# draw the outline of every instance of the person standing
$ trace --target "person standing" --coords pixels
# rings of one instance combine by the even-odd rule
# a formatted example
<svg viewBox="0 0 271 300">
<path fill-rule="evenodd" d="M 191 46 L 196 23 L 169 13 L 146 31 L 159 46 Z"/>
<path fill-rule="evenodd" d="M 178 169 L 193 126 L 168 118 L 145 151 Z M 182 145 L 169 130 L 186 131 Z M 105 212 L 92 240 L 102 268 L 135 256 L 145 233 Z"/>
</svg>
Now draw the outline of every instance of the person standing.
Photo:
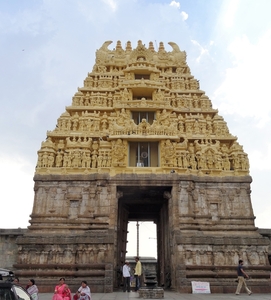
<svg viewBox="0 0 271 300">
<path fill-rule="evenodd" d="M 235 295 L 239 295 L 241 290 L 241 289 L 244 283 L 244 286 L 248 294 L 249 295 L 253 294 L 252 293 L 247 286 L 245 280 L 245 278 L 249 278 L 248 274 L 244 271 L 243 262 L 243 260 L 239 260 L 239 264 L 237 268 L 238 282 L 238 283 Z"/>
<path fill-rule="evenodd" d="M 124 278 L 123 287 L 123 292 L 130 292 L 130 269 L 129 262 L 130 261 L 126 260 L 124 265 L 123 266 L 122 270 L 123 280 Z"/>
<path fill-rule="evenodd" d="M 135 292 L 137 292 L 140 286 L 140 277 L 142 273 L 142 268 L 141 263 L 139 259 L 139 257 L 135 257 L 135 259 L 136 263 L 134 277 L 135 275 Z"/>
</svg>

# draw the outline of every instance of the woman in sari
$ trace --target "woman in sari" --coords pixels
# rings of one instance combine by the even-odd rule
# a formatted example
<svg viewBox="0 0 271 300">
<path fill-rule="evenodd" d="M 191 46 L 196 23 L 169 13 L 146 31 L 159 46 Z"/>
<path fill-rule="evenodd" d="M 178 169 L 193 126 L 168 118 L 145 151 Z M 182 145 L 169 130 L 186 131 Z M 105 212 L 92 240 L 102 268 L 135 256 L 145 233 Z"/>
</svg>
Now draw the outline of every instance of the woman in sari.
<svg viewBox="0 0 271 300">
<path fill-rule="evenodd" d="M 33 300 L 37 300 L 39 299 L 38 294 L 39 291 L 38 290 L 37 286 L 35 285 L 35 281 L 34 279 L 30 279 L 27 286 L 27 291 L 31 296 Z"/>
<path fill-rule="evenodd" d="M 91 300 L 91 293 L 90 289 L 87 285 L 87 282 L 86 281 L 82 281 L 81 284 L 81 286 L 76 293 L 73 298 L 75 300 Z"/>
<path fill-rule="evenodd" d="M 68 286 L 68 285 L 65 284 L 65 278 L 60 278 L 59 283 L 55 288 L 54 293 L 52 300 L 71 300 L 71 292 Z"/>
</svg>

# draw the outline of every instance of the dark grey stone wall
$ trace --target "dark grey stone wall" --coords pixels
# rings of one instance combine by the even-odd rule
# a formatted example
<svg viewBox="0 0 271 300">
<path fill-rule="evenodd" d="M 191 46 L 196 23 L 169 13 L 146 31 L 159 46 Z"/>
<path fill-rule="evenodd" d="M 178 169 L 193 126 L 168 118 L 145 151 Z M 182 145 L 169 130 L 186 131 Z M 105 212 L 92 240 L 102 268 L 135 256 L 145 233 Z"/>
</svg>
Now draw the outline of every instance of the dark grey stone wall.
<svg viewBox="0 0 271 300">
<path fill-rule="evenodd" d="M 18 228 L 20 229 L 0 229 L 0 264 L 1 268 L 12 270 L 13 270 L 13 266 L 16 262 L 18 254 L 18 247 L 16 243 L 17 238 L 18 236 L 22 236 L 26 231 L 26 229 L 22 229 Z"/>
</svg>

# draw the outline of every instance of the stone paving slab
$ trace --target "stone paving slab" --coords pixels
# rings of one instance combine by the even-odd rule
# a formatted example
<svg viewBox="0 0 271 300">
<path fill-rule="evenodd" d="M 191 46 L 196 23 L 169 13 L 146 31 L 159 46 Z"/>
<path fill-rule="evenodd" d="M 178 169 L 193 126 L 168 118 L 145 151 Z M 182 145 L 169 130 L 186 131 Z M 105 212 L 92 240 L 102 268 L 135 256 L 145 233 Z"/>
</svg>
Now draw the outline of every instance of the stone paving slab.
<svg viewBox="0 0 271 300">
<path fill-rule="evenodd" d="M 271 294 L 253 294 L 249 296 L 245 292 L 239 295 L 231 294 L 183 294 L 172 292 L 165 292 L 163 300 L 205 300 L 209 299 L 216 300 L 247 299 L 252 300 L 271 300 Z M 125 300 L 144 299 L 139 297 L 138 293 L 132 292 L 128 293 L 120 292 L 116 292 L 112 293 L 92 293 L 92 300 Z M 40 293 L 39 296 L 39 300 L 52 300 L 53 293 Z"/>
</svg>

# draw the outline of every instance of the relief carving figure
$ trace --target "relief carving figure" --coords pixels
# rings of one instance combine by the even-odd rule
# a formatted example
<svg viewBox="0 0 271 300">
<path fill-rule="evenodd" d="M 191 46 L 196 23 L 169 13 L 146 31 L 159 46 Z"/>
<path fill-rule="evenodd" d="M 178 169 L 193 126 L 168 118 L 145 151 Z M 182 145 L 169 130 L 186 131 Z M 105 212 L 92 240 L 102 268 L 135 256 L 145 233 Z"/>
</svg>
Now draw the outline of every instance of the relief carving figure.
<svg viewBox="0 0 271 300">
<path fill-rule="evenodd" d="M 82 155 L 82 167 L 85 168 L 90 168 L 91 160 L 90 156 L 84 151 Z"/>
<path fill-rule="evenodd" d="M 123 107 L 120 112 L 117 112 L 117 124 L 121 126 L 123 126 L 130 120 L 130 116 L 129 115 Z"/>
<path fill-rule="evenodd" d="M 126 153 L 127 149 L 127 144 L 123 141 L 120 139 L 116 140 L 118 141 L 113 141 L 112 144 L 112 161 L 113 165 L 117 166 L 121 166 L 125 164 Z"/>
<path fill-rule="evenodd" d="M 157 89 L 159 90 L 155 92 L 155 100 L 158 101 L 163 101 L 164 96 L 162 91 L 159 89 Z"/>
<path fill-rule="evenodd" d="M 137 127 L 138 133 L 140 135 L 147 135 L 145 134 L 149 131 L 150 125 L 146 120 L 144 117 Z"/>
<path fill-rule="evenodd" d="M 129 99 L 130 101 L 131 96 L 130 92 L 126 87 L 122 92 L 122 100 L 128 101 Z"/>
<path fill-rule="evenodd" d="M 104 114 L 102 116 L 101 121 L 102 127 L 102 131 L 106 131 L 108 127 L 108 117 L 105 111 Z"/>
<path fill-rule="evenodd" d="M 55 158 L 54 159 L 54 154 L 50 153 L 49 153 L 48 160 L 48 168 L 50 168 L 54 166 L 54 162 Z"/>
<path fill-rule="evenodd" d="M 94 155 L 93 153 L 91 159 L 92 163 L 91 161 L 91 167 L 93 168 L 97 168 L 97 158 L 98 158 L 97 154 L 94 153 Z"/>
<path fill-rule="evenodd" d="M 166 140 L 162 145 L 161 156 L 163 160 L 164 165 L 167 166 L 172 167 L 174 166 L 175 154 L 175 147 L 176 147 L 175 143 L 171 143 L 171 141 L 170 140 Z"/>
</svg>

